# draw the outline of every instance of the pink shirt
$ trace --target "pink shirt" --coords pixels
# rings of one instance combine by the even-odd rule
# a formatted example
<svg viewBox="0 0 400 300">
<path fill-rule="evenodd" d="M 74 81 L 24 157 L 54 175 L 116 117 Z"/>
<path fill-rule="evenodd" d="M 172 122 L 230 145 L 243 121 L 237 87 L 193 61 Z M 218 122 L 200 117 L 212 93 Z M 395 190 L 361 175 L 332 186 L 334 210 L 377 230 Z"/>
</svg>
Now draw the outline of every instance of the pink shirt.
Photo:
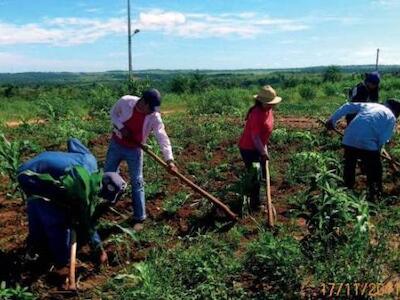
<svg viewBox="0 0 400 300">
<path fill-rule="evenodd" d="M 273 129 L 274 123 L 273 111 L 270 109 L 265 110 L 258 106 L 253 108 L 249 115 L 243 132 L 239 142 L 239 148 L 247 150 L 256 150 L 260 151 L 255 142 L 255 138 L 259 137 L 264 148 L 268 143 L 269 139 Z"/>
<path fill-rule="evenodd" d="M 155 111 L 155 112 L 145 116 L 143 124 L 142 141 L 144 144 L 147 140 L 149 135 L 153 132 L 156 138 L 164 157 L 166 161 L 173 159 L 173 155 L 170 140 L 165 130 L 165 127 L 159 112 Z M 116 102 L 111 111 L 111 117 L 114 128 L 113 133 L 122 139 L 122 135 L 119 130 L 125 126 L 125 122 L 129 120 L 132 116 L 136 105 L 139 99 L 139 97 L 129 95 L 125 95 Z"/>
</svg>

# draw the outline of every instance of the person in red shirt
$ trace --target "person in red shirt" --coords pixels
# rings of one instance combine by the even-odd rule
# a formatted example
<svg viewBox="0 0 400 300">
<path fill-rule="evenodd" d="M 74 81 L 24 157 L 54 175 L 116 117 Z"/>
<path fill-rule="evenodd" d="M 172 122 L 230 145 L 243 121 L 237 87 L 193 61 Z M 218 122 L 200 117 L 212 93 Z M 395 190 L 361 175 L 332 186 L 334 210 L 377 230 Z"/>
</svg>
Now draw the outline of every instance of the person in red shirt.
<svg viewBox="0 0 400 300">
<path fill-rule="evenodd" d="M 245 127 L 238 144 L 242 158 L 248 170 L 252 167 L 253 162 L 260 162 L 263 170 L 263 176 L 265 171 L 264 169 L 265 163 L 269 159 L 268 146 L 269 138 L 272 133 L 274 124 L 273 107 L 281 101 L 281 97 L 278 97 L 275 91 L 271 86 L 268 85 L 261 88 L 258 94 L 254 96 L 255 103 L 249 110 L 247 114 Z M 252 211 L 258 210 L 260 206 L 260 200 L 259 196 L 260 184 L 255 182 L 250 197 L 250 207 Z"/>
<path fill-rule="evenodd" d="M 161 96 L 160 92 L 155 89 L 149 89 L 140 97 L 130 95 L 126 95 L 119 99 L 113 107 L 111 111 L 111 119 L 114 127 L 112 136 L 108 150 L 104 168 L 105 172 L 117 172 L 122 161 L 127 161 L 132 189 L 133 227 L 134 231 L 141 231 L 143 228 L 143 223 L 146 218 L 145 197 L 143 174 L 143 152 L 139 144 L 145 144 L 150 134 L 153 133 L 159 145 L 165 161 L 170 172 L 176 172 L 177 168 L 174 163 L 171 142 L 166 132 L 165 127 L 160 114 Z"/>
</svg>

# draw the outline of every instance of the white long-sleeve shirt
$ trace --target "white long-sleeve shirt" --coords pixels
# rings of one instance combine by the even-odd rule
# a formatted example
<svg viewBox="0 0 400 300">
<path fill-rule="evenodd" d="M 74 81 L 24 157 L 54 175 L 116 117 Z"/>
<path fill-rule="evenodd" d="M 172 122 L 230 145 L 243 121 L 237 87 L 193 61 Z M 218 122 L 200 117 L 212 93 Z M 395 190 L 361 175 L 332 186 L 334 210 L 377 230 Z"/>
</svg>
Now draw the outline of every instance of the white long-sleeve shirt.
<svg viewBox="0 0 400 300">
<path fill-rule="evenodd" d="M 165 160 L 168 161 L 173 159 L 172 147 L 168 136 L 165 130 L 165 127 L 159 112 L 155 111 L 145 117 L 143 128 L 143 139 L 142 143 L 146 143 L 147 140 L 151 132 L 153 132 L 155 136 L 163 154 Z M 120 131 L 124 126 L 124 122 L 128 121 L 132 117 L 134 109 L 137 103 L 140 98 L 135 96 L 125 95 L 118 100 L 111 110 L 111 119 L 114 126 L 114 130 L 115 134 L 122 138 L 122 135 Z"/>
<path fill-rule="evenodd" d="M 345 131 L 342 143 L 347 146 L 354 147 L 360 149 L 374 151 L 380 151 L 384 144 L 388 142 L 393 135 L 396 123 L 396 118 L 390 109 L 383 104 L 373 103 L 356 103 L 347 103 L 340 107 L 330 118 L 333 124 L 336 124 L 338 120 L 348 114 L 356 114 L 356 116 L 349 124 Z"/>
</svg>

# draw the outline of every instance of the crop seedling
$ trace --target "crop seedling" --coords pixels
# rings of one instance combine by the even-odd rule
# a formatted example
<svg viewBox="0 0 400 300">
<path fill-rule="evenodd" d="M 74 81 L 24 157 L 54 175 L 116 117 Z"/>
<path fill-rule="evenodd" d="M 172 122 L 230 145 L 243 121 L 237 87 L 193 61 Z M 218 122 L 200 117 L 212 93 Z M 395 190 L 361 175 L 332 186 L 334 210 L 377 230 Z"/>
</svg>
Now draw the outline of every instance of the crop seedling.
<svg viewBox="0 0 400 300">
<path fill-rule="evenodd" d="M 29 292 L 27 287 L 21 287 L 18 283 L 15 288 L 11 288 L 6 286 L 6 282 L 2 281 L 0 284 L 0 299 L 5 300 L 31 300 L 38 299 L 30 292 Z"/>
<path fill-rule="evenodd" d="M 182 206 L 185 202 L 189 199 L 190 195 L 183 192 L 179 192 L 175 195 L 173 195 L 165 199 L 162 207 L 165 212 L 169 215 L 174 215 Z"/>
<path fill-rule="evenodd" d="M 5 175 L 10 179 L 9 187 L 14 195 L 19 190 L 18 185 L 16 177 L 18 168 L 21 163 L 22 156 L 24 151 L 29 147 L 29 141 L 10 141 L 5 137 L 3 133 L 0 133 L 0 156 L 1 160 L 0 165 L 0 172 Z"/>
</svg>

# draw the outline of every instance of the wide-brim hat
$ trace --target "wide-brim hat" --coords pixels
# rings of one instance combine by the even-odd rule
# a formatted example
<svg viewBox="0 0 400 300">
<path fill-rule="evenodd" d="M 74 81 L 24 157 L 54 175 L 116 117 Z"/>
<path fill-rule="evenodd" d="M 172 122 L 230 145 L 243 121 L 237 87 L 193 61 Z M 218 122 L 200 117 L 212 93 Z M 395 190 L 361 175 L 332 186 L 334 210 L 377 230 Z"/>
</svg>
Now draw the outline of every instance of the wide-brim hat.
<svg viewBox="0 0 400 300">
<path fill-rule="evenodd" d="M 253 96 L 254 99 L 264 104 L 274 105 L 280 103 L 282 100 L 282 98 L 277 96 L 276 91 L 269 85 L 265 85 L 267 86 L 263 86 L 259 91 L 258 94 Z"/>
</svg>

